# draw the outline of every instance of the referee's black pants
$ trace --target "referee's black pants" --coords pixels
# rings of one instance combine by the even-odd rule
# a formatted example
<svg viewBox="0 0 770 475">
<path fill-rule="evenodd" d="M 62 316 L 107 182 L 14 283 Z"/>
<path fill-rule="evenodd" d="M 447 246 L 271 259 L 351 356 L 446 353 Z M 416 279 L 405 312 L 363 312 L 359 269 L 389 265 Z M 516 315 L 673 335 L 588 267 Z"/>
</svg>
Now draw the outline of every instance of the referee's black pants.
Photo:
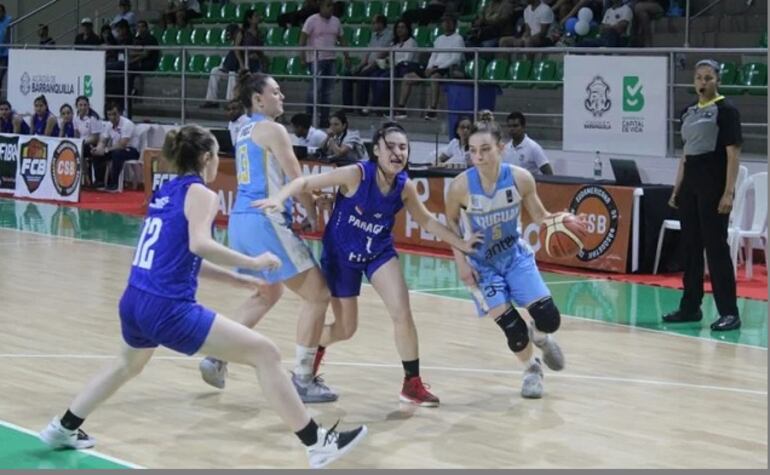
<svg viewBox="0 0 770 475">
<path fill-rule="evenodd" d="M 704 292 L 704 247 L 706 252 L 714 297 L 719 315 L 723 316 L 732 315 L 738 316 L 735 276 L 727 240 L 729 214 L 719 214 L 717 210 L 721 197 L 724 193 L 725 171 L 719 169 L 713 160 L 699 160 L 693 156 L 686 159 L 683 182 L 678 197 L 678 202 L 684 247 L 684 274 L 683 279 L 684 291 L 680 304 L 680 310 L 684 313 L 691 314 L 697 312 L 700 308 Z"/>
</svg>

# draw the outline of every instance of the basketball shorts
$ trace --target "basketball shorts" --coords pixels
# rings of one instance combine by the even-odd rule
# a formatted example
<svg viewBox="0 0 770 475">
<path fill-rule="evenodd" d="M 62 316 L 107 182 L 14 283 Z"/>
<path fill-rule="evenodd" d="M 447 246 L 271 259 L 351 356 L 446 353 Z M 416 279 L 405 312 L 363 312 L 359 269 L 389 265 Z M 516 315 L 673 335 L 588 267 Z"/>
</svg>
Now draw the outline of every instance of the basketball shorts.
<svg viewBox="0 0 770 475">
<path fill-rule="evenodd" d="M 251 269 L 238 269 L 239 272 L 255 276 L 264 280 L 271 284 L 285 281 L 308 270 L 317 265 L 310 249 L 300 237 L 289 227 L 261 213 L 234 213 L 229 217 L 228 234 L 229 244 L 232 249 L 247 255 L 255 257 L 265 252 L 270 252 L 274 254 L 281 260 L 282 264 L 277 270 L 256 271 Z"/>
<path fill-rule="evenodd" d="M 536 264 L 534 254 L 529 246 L 520 240 L 513 252 L 508 254 L 502 258 L 489 262 L 471 258 L 470 266 L 478 272 L 478 289 L 472 293 L 479 317 L 486 315 L 490 309 L 512 302 L 517 306 L 526 307 L 539 300 L 551 295 L 541 276 Z"/>
<path fill-rule="evenodd" d="M 161 345 L 184 354 L 191 355 L 199 351 L 206 339 L 216 316 L 215 312 L 193 301 L 160 297 L 129 285 L 124 292 L 119 304 L 119 312 L 123 339 L 132 348 L 154 348 Z"/>
<path fill-rule="evenodd" d="M 338 255 L 333 249 L 333 245 L 324 243 L 321 260 L 321 267 L 332 296 L 338 298 L 347 298 L 359 296 L 364 273 L 370 282 L 373 275 L 380 267 L 395 257 L 398 258 L 398 254 L 392 246 L 387 248 L 373 259 L 365 263 L 358 264 L 352 263 Z"/>
</svg>

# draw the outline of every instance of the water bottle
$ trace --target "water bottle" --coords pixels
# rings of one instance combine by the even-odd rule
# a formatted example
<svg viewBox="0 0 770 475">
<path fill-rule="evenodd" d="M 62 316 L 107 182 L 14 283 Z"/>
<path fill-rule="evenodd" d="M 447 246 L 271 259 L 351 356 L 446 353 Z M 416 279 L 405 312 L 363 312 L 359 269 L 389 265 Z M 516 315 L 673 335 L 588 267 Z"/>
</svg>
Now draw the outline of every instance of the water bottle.
<svg viewBox="0 0 770 475">
<path fill-rule="evenodd" d="M 600 153 L 599 151 L 596 151 L 595 158 L 593 166 L 593 173 L 594 179 L 598 180 L 602 179 L 602 162 L 601 158 Z"/>
</svg>

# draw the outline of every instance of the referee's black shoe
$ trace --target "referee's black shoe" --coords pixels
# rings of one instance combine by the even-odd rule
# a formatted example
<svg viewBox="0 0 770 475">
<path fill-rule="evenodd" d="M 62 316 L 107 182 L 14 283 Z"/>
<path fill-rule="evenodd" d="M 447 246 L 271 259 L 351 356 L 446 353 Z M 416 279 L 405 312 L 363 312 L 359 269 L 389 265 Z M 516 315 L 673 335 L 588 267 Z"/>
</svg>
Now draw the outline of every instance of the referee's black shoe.
<svg viewBox="0 0 770 475">
<path fill-rule="evenodd" d="M 680 309 L 674 311 L 664 315 L 662 318 L 663 322 L 669 323 L 673 323 L 696 322 L 701 321 L 703 316 L 700 309 L 695 313 L 690 314 L 682 312 Z"/>
<path fill-rule="evenodd" d="M 727 315 L 725 316 L 721 316 L 719 319 L 712 323 L 710 327 L 712 331 L 728 331 L 732 330 L 739 329 L 741 325 L 741 321 L 739 317 L 735 315 Z"/>
</svg>

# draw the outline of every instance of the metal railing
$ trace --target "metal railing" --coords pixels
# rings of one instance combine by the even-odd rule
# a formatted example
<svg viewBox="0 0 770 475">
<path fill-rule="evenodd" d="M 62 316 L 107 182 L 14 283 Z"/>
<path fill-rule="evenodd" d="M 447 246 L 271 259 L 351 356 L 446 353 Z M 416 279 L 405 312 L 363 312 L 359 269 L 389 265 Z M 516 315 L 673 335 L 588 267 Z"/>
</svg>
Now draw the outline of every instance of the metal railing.
<svg viewBox="0 0 770 475">
<path fill-rule="evenodd" d="M 436 109 L 437 113 L 454 113 L 475 116 L 479 108 L 479 87 L 487 85 L 511 85 L 535 82 L 531 79 L 513 80 L 482 79 L 479 66 L 481 57 L 489 55 L 501 57 L 541 55 L 545 57 L 555 56 L 603 54 L 622 55 L 664 56 L 668 58 L 668 76 L 666 80 L 668 91 L 667 123 L 669 156 L 674 154 L 677 118 L 676 91 L 693 87 L 691 83 L 676 82 L 679 55 L 693 55 L 700 59 L 705 56 L 723 57 L 727 55 L 766 56 L 767 50 L 763 48 L 737 48 L 730 49 L 708 48 L 572 48 L 554 47 L 550 48 L 490 48 L 442 49 L 441 52 L 463 52 L 467 58 L 471 54 L 474 62 L 473 77 L 464 79 L 419 79 L 420 83 L 425 84 L 436 81 L 470 85 L 473 89 L 473 110 Z M 130 69 L 128 61 L 124 60 L 122 69 L 108 71 L 107 82 L 114 80 L 116 75 L 120 76 L 123 86 L 123 94 L 107 97 L 122 100 L 127 111 L 130 100 L 168 101 L 170 97 L 139 95 L 133 96 L 129 94 L 129 76 L 162 76 L 168 81 L 178 76 L 180 94 L 172 99 L 179 102 L 179 123 L 185 123 L 189 117 L 187 103 L 204 102 L 202 98 L 187 97 L 188 81 L 200 78 L 208 78 L 209 73 L 193 72 L 188 71 L 188 61 L 191 54 L 221 54 L 223 58 L 230 50 L 254 51 L 249 48 L 191 46 L 147 46 L 121 46 L 95 47 L 94 46 L 53 46 L 57 49 L 96 49 L 121 51 L 127 60 L 131 51 L 144 50 L 156 50 L 160 52 L 179 51 L 180 72 L 161 73 L 157 71 L 140 71 Z M 313 100 L 311 104 L 301 101 L 286 101 L 287 107 L 312 107 L 314 120 L 318 118 L 319 107 L 341 107 L 355 109 L 374 108 L 331 103 L 319 105 L 319 81 L 326 79 L 343 79 L 377 81 L 388 80 L 389 104 L 383 111 L 392 119 L 399 104 L 395 103 L 397 84 L 406 80 L 395 76 L 395 54 L 409 52 L 425 55 L 431 52 L 432 48 L 412 48 L 408 49 L 339 47 L 332 50 L 336 53 L 346 53 L 357 56 L 367 52 L 385 54 L 389 60 L 389 74 L 383 78 L 370 78 L 343 76 L 339 73 L 333 76 L 321 76 L 310 73 L 306 75 L 272 74 L 279 80 L 302 80 L 313 83 Z M 259 49 L 265 53 L 291 57 L 310 52 L 317 58 L 322 49 L 306 47 L 265 47 Z M 564 114 L 522 110 L 528 117 L 561 120 Z M 766 129 L 768 124 L 765 116 L 765 122 L 745 122 L 741 125 L 747 128 Z M 548 81 L 538 81 L 539 84 L 561 84 L 560 80 Z M 763 86 L 740 86 L 741 89 L 763 89 Z M 36 48 L 38 45 L 15 45 L 16 48 Z M 425 109 L 406 108 L 407 111 L 424 111 Z M 243 54 L 248 67 L 249 54 Z"/>
</svg>

